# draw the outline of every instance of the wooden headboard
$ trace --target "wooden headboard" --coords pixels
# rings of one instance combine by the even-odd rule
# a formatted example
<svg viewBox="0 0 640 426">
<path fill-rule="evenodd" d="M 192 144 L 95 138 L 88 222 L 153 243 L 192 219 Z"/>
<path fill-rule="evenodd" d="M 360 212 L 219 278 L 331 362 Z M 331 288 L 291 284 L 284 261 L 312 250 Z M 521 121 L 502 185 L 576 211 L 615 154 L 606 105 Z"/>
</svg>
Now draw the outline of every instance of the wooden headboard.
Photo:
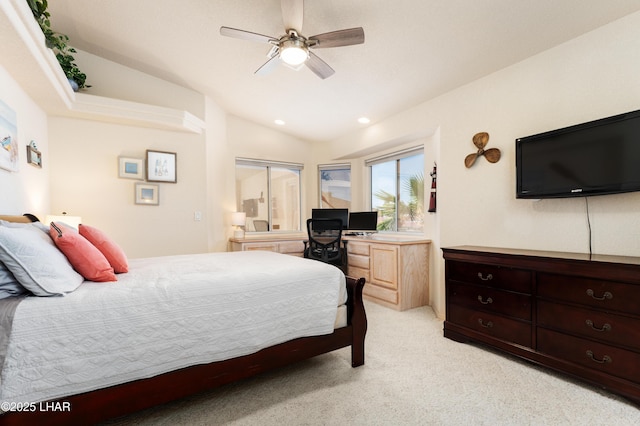
<svg viewBox="0 0 640 426">
<path fill-rule="evenodd" d="M 0 215 L 0 220 L 4 220 L 10 222 L 29 223 L 39 221 L 38 218 L 33 215 L 30 214 L 26 214 L 21 216 L 15 215 Z"/>
</svg>

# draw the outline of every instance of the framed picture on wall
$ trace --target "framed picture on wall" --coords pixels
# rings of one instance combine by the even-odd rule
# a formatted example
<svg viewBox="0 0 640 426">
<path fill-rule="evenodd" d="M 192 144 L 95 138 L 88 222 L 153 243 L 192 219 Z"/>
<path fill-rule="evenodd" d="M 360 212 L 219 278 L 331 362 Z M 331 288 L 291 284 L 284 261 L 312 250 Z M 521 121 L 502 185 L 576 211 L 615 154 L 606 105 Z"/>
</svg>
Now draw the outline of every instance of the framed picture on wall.
<svg viewBox="0 0 640 426">
<path fill-rule="evenodd" d="M 143 159 L 132 158 L 126 157 L 119 157 L 119 178 L 124 178 L 142 180 L 144 179 L 144 168 Z"/>
<path fill-rule="evenodd" d="M 14 172 L 18 171 L 19 158 L 17 136 L 17 120 L 15 111 L 2 101 L 0 101 L 0 168 Z"/>
<path fill-rule="evenodd" d="M 146 153 L 146 162 L 147 174 L 146 179 L 150 182 L 160 182 L 177 183 L 177 172 L 176 168 L 177 164 L 177 154 L 172 152 L 167 152 L 147 150 Z"/>
<path fill-rule="evenodd" d="M 137 183 L 135 185 L 135 204 L 144 205 L 159 205 L 159 185 L 155 184 Z"/>
<path fill-rule="evenodd" d="M 41 151 L 37 150 L 36 146 L 34 142 L 27 146 L 27 163 L 39 168 L 42 168 L 42 156 Z"/>
</svg>

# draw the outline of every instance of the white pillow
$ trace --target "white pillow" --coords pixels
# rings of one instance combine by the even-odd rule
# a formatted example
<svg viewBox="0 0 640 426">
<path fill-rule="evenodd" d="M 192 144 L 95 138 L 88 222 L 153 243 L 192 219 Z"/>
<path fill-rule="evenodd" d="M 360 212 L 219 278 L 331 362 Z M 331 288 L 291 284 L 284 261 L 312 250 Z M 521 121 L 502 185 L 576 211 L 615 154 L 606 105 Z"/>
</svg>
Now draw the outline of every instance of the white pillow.
<svg viewBox="0 0 640 426">
<path fill-rule="evenodd" d="M 0 260 L 15 277 L 19 283 L 34 294 L 40 296 L 62 295 L 74 291 L 84 280 L 82 276 L 75 271 L 63 253 L 59 251 L 49 236 L 37 227 L 30 224 L 19 226 L 0 224 Z"/>
<path fill-rule="evenodd" d="M 16 222 L 11 222 L 3 220 L 0 220 L 0 226 L 4 226 L 12 228 L 24 228 L 26 227 L 31 228 L 35 228 L 40 230 L 49 236 L 49 226 L 44 224 L 41 222 L 32 222 L 28 223 Z"/>
<path fill-rule="evenodd" d="M 18 296 L 27 293 L 27 290 L 21 285 L 18 282 L 10 271 L 6 267 L 1 261 L 0 264 L 0 299 L 9 297 Z"/>
</svg>

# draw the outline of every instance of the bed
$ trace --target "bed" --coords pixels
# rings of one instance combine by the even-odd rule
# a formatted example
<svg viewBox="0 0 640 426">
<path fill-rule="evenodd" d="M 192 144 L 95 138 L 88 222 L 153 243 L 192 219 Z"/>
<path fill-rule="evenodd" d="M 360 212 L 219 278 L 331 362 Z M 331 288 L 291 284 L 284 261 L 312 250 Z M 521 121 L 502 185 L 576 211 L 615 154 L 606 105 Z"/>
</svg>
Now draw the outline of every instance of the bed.
<svg viewBox="0 0 640 426">
<path fill-rule="evenodd" d="M 0 381 L 0 400 L 4 413 L 0 415 L 0 425 L 41 424 L 91 424 L 147 408 L 338 349 L 351 346 L 351 367 L 364 365 L 364 345 L 367 323 L 362 298 L 363 279 L 346 278 L 336 267 L 315 261 L 269 252 L 235 252 L 174 256 L 130 260 L 128 272 L 119 274 L 115 282 L 84 281 L 73 291 L 61 296 L 47 297 L 19 296 L 0 299 L 0 318 L 3 307 L 11 303 L 15 309 L 4 353 Z M 15 221 L 25 219 L 4 216 L 0 219 Z"/>
</svg>

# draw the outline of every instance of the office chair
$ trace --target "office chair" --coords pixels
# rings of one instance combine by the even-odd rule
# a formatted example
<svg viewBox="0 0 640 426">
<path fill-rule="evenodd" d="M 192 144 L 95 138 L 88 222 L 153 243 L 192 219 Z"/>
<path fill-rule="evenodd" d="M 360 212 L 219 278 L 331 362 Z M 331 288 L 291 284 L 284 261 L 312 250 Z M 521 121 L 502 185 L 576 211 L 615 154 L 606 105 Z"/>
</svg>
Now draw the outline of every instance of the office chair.
<svg viewBox="0 0 640 426">
<path fill-rule="evenodd" d="M 342 241 L 342 220 L 338 219 L 307 219 L 307 225 L 308 241 L 304 241 L 304 257 L 328 263 L 338 267 L 346 274 L 348 265 L 347 258 L 346 241 Z"/>
<path fill-rule="evenodd" d="M 253 220 L 253 224 L 256 232 L 265 232 L 269 230 L 268 220 Z"/>
</svg>

